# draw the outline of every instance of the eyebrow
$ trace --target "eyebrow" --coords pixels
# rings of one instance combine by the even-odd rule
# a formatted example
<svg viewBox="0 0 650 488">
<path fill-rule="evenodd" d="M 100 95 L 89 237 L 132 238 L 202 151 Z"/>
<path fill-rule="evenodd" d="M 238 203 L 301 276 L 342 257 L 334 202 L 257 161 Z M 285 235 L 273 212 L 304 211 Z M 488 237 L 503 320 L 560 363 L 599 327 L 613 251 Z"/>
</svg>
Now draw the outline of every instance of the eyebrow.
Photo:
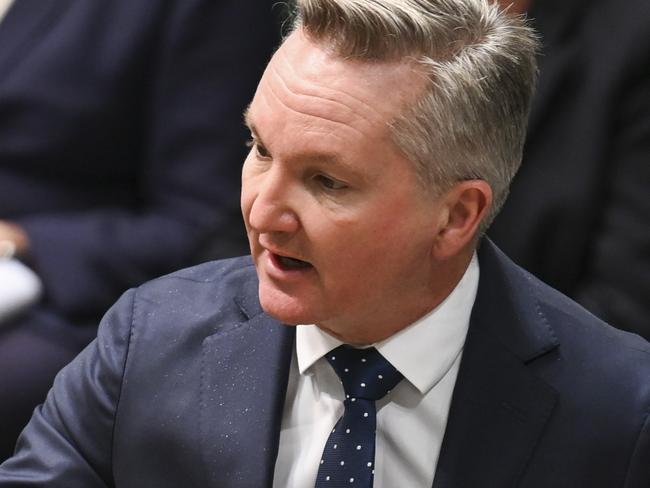
<svg viewBox="0 0 650 488">
<path fill-rule="evenodd" d="M 250 112 L 250 103 L 246 108 L 243 113 L 243 117 L 244 123 L 249 129 L 251 128 L 253 124 L 252 124 Z"/>
<path fill-rule="evenodd" d="M 259 139 L 259 135 L 256 130 L 254 123 L 252 121 L 250 113 L 250 104 L 244 111 L 243 115 L 244 123 L 246 126 L 257 139 Z"/>
<path fill-rule="evenodd" d="M 244 123 L 251 133 L 253 137 L 260 146 L 266 148 L 266 147 L 255 126 L 251 119 L 250 110 L 250 104 L 245 110 L 243 115 L 244 119 Z"/>
<path fill-rule="evenodd" d="M 289 159 L 300 160 L 304 160 L 319 164 L 336 165 L 343 167 L 360 178 L 367 179 L 367 176 L 353 167 L 347 162 L 343 160 L 337 155 L 333 154 L 304 152 L 304 153 L 295 154 Z M 261 146 L 266 147 L 255 126 L 250 111 L 250 105 L 244 110 L 244 123 Z"/>
</svg>

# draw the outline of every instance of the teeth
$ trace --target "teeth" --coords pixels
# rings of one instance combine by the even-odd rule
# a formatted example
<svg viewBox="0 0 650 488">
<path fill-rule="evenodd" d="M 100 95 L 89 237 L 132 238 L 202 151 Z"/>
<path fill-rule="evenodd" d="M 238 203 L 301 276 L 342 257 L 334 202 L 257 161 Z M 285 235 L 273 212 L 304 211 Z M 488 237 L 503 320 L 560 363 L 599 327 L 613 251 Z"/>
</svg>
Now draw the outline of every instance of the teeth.
<svg viewBox="0 0 650 488">
<path fill-rule="evenodd" d="M 301 269 L 306 268 L 312 266 L 308 262 L 288 257 L 278 256 L 279 262 L 285 267 L 291 269 Z"/>
</svg>

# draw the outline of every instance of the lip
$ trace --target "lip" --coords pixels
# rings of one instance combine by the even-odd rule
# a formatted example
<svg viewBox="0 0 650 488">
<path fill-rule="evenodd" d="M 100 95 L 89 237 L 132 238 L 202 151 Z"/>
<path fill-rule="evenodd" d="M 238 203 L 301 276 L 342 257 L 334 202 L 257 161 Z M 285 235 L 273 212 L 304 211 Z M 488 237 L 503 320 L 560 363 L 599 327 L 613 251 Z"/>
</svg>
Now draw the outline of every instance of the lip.
<svg viewBox="0 0 650 488">
<path fill-rule="evenodd" d="M 258 239 L 259 246 L 263 252 L 267 252 L 271 255 L 299 260 L 312 264 L 309 260 L 305 259 L 301 256 L 290 253 L 292 252 L 285 251 L 268 243 L 263 241 L 263 236 L 260 236 Z"/>
<path fill-rule="evenodd" d="M 267 274 L 272 278 L 283 280 L 293 280 L 315 272 L 313 265 L 307 268 L 288 269 L 281 264 L 279 260 L 280 257 L 289 257 L 295 259 L 300 259 L 289 254 L 281 253 L 277 253 L 267 248 L 263 248 L 262 254 L 260 256 L 260 262 L 262 263 Z"/>
</svg>

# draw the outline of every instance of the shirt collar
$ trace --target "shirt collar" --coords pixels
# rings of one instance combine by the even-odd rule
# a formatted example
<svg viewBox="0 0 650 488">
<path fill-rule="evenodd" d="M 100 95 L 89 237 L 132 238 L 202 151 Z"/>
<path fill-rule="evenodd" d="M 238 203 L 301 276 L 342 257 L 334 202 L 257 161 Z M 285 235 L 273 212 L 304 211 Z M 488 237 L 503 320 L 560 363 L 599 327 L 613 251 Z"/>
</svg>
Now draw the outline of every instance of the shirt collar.
<svg viewBox="0 0 650 488">
<path fill-rule="evenodd" d="M 472 309 L 477 293 L 479 277 L 479 263 L 475 252 L 465 273 L 454 289 L 441 304 L 412 324 L 390 337 L 374 345 L 381 354 L 411 383 L 424 395 L 443 378 L 463 349 Z M 331 336 L 314 325 L 298 325 L 296 335 L 296 350 L 300 374 L 305 374 L 312 365 L 331 350 L 341 345 L 341 341 Z"/>
</svg>

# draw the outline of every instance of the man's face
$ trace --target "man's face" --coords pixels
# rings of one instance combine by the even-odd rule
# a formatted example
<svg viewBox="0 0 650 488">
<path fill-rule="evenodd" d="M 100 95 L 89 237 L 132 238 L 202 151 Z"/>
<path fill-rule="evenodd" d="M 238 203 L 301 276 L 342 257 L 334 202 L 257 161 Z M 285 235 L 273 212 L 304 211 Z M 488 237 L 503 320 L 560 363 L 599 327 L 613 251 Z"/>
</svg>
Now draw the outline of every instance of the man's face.
<svg viewBox="0 0 650 488">
<path fill-rule="evenodd" d="M 420 317 L 436 305 L 432 289 L 435 266 L 431 251 L 442 207 L 439 201 L 420 187 L 413 166 L 392 143 L 388 123 L 420 90 L 422 81 L 409 65 L 401 63 L 370 63 L 338 59 L 297 32 L 286 41 L 270 62 L 246 116 L 255 142 L 244 164 L 241 206 L 260 283 L 258 296 L 266 312 L 287 324 L 314 323 L 343 340 L 360 343 L 379 340 Z"/>
</svg>

